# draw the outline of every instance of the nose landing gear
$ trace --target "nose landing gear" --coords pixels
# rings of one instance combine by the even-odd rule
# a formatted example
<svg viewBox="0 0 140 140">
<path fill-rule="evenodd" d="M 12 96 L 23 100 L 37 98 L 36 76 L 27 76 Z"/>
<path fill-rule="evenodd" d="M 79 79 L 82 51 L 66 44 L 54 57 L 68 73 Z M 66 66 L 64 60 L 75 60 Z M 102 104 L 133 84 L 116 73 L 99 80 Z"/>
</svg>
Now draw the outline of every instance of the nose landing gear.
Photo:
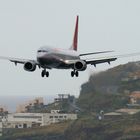
<svg viewBox="0 0 140 140">
<path fill-rule="evenodd" d="M 42 77 L 47 76 L 45 77 L 49 77 L 49 73 L 48 70 L 47 72 L 45 68 L 43 71 L 42 69 L 41 75 Z"/>
</svg>

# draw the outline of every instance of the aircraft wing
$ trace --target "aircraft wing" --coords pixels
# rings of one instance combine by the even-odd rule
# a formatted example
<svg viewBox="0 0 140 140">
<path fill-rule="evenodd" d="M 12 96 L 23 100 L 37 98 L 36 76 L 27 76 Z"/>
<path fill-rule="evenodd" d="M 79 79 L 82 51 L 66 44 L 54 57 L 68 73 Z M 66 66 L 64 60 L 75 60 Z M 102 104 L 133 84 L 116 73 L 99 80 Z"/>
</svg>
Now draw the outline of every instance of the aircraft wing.
<svg viewBox="0 0 140 140">
<path fill-rule="evenodd" d="M 90 64 L 95 66 L 96 68 L 96 64 L 105 63 L 109 63 L 110 65 L 110 62 L 114 61 L 118 58 L 113 57 L 115 58 L 105 58 L 101 59 L 89 60 L 85 60 L 87 64 Z"/>
<path fill-rule="evenodd" d="M 31 61 L 37 64 L 35 65 L 38 65 L 38 63 L 36 60 L 24 59 L 16 58 L 8 57 L 0 56 L 0 59 L 8 60 L 15 63 L 15 64 L 19 63 L 20 64 L 24 64 L 26 62 Z"/>
<path fill-rule="evenodd" d="M 96 66 L 96 64 L 105 63 L 109 63 L 110 65 L 110 62 L 114 61 L 119 58 L 123 58 L 127 57 L 138 56 L 140 55 L 140 52 L 136 52 L 138 53 L 123 54 L 121 55 L 111 56 L 107 58 L 105 57 L 97 58 L 93 58 L 92 60 L 92 58 L 85 60 L 87 64 L 90 64 Z"/>
<path fill-rule="evenodd" d="M 110 62 L 114 61 L 118 58 L 114 57 L 109 57 L 111 58 L 96 58 L 95 60 L 95 58 L 91 60 L 86 60 L 80 59 L 86 62 L 86 64 L 90 64 L 96 66 L 96 64 L 105 63 L 109 63 L 110 65 Z M 78 59 L 76 60 L 69 60 L 63 61 L 67 64 L 72 65 L 76 62 L 80 60 Z"/>
</svg>

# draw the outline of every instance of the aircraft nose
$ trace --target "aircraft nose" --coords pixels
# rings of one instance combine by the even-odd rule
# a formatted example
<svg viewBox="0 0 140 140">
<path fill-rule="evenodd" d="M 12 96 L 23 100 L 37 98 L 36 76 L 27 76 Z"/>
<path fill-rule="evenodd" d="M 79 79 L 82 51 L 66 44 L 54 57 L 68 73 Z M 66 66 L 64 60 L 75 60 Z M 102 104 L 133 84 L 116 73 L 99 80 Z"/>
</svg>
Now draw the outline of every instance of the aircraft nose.
<svg viewBox="0 0 140 140">
<path fill-rule="evenodd" d="M 41 57 L 47 54 L 44 52 L 37 52 L 37 57 Z"/>
</svg>

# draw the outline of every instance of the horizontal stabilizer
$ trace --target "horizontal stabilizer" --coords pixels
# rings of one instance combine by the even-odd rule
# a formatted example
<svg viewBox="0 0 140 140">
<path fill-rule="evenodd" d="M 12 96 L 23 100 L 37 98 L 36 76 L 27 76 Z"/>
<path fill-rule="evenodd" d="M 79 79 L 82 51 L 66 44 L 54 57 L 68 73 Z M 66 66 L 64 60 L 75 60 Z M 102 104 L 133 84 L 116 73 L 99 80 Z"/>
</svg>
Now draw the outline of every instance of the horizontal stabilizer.
<svg viewBox="0 0 140 140">
<path fill-rule="evenodd" d="M 114 51 L 101 51 L 103 52 L 98 52 L 88 53 L 80 54 L 79 56 L 91 55 L 96 54 L 107 53 L 112 52 Z"/>
</svg>

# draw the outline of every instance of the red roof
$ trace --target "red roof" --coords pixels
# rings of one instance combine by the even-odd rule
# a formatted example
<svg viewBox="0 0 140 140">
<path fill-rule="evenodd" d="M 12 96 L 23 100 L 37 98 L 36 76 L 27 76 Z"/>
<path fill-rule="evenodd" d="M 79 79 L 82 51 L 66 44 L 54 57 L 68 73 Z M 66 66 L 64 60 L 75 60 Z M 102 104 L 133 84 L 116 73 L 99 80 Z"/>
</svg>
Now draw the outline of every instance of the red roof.
<svg viewBox="0 0 140 140">
<path fill-rule="evenodd" d="M 140 91 L 135 91 L 131 93 L 130 96 L 130 97 L 135 98 L 139 98 L 140 100 Z"/>
</svg>

